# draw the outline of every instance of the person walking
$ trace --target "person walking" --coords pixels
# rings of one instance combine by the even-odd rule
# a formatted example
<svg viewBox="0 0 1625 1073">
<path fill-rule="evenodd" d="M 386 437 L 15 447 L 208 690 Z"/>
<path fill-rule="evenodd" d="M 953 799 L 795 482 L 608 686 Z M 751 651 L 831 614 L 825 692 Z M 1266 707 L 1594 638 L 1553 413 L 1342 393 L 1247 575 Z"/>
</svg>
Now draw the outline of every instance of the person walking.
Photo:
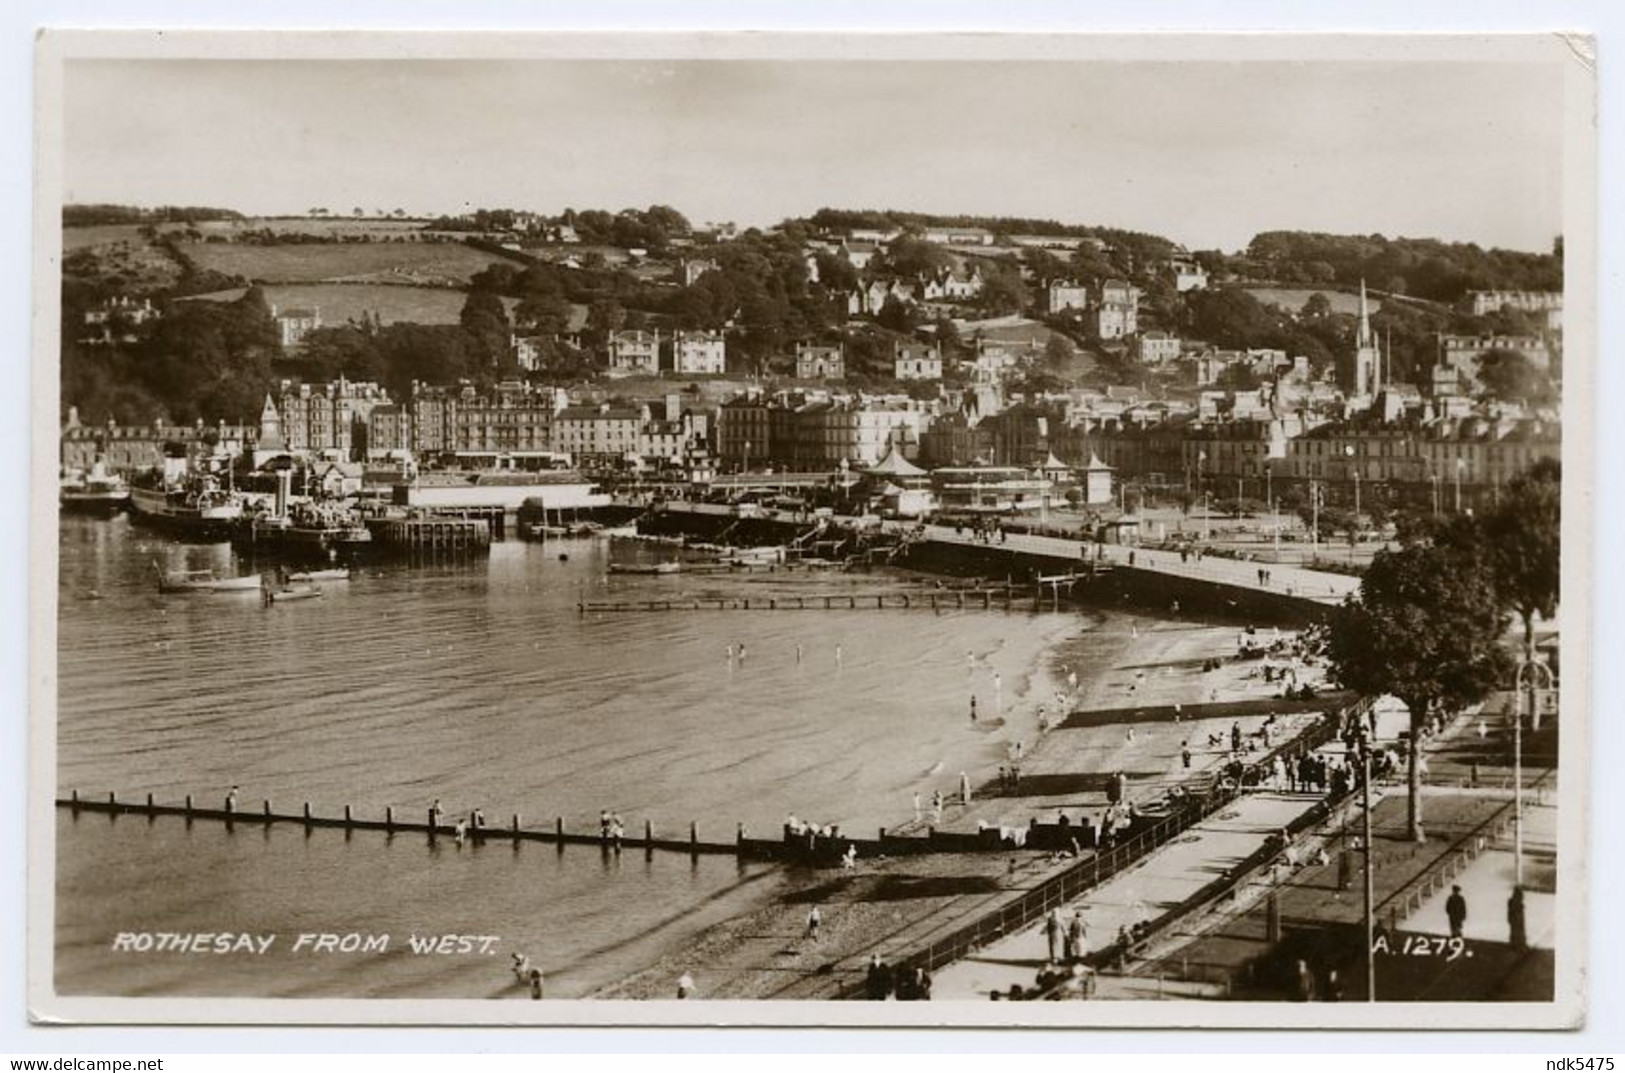
<svg viewBox="0 0 1625 1073">
<path fill-rule="evenodd" d="M 677 998 L 681 1000 L 689 999 L 693 995 L 695 988 L 695 982 L 690 973 L 684 971 L 677 980 Z"/>
<path fill-rule="evenodd" d="M 1081 962 L 1088 954 L 1087 930 L 1081 909 L 1076 909 L 1072 918 L 1068 923 L 1067 942 L 1067 957 L 1070 962 Z"/>
<path fill-rule="evenodd" d="M 1060 961 L 1063 953 L 1063 945 L 1065 938 L 1065 930 L 1059 908 L 1052 908 L 1045 918 L 1044 928 L 1048 950 L 1048 959 L 1051 963 Z"/>
<path fill-rule="evenodd" d="M 1189 745 L 1188 739 L 1182 741 L 1181 746 L 1181 757 L 1183 769 L 1188 770 L 1192 767 L 1192 752 Z"/>
<path fill-rule="evenodd" d="M 821 925 L 821 914 L 818 906 L 814 905 L 809 912 L 806 922 L 805 938 L 812 941 L 818 941 Z"/>
<path fill-rule="evenodd" d="M 940 789 L 934 789 L 932 797 L 933 818 L 933 822 L 936 826 L 941 824 L 944 804 L 944 800 Z"/>
<path fill-rule="evenodd" d="M 1453 939 L 1462 937 L 1463 927 L 1468 914 L 1467 904 L 1459 885 L 1453 885 L 1451 896 L 1447 899 L 1445 908 L 1450 928 L 1450 934 Z"/>
</svg>

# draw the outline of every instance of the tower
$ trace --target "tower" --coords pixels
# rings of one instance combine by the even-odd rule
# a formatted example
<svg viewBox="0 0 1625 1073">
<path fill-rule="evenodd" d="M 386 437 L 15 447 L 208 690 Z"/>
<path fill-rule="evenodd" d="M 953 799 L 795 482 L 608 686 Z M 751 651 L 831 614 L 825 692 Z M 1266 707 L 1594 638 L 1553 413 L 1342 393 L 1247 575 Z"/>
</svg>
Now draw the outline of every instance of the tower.
<svg viewBox="0 0 1625 1073">
<path fill-rule="evenodd" d="M 1382 387 L 1383 375 L 1381 350 L 1371 327 L 1365 282 L 1362 278 L 1360 291 L 1359 314 L 1351 389 L 1351 395 L 1373 397 L 1379 393 Z"/>
</svg>

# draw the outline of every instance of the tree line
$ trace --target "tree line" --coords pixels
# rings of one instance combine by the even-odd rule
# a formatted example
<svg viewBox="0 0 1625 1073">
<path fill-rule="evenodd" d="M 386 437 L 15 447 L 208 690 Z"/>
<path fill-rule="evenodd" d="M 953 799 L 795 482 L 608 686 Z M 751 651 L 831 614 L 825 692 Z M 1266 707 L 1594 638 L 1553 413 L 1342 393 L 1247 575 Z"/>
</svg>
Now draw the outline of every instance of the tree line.
<svg viewBox="0 0 1625 1073">
<path fill-rule="evenodd" d="M 1538 462 L 1507 485 L 1496 508 L 1482 515 L 1457 515 L 1446 521 L 1411 526 L 1398 550 L 1378 552 L 1362 578 L 1360 591 L 1335 612 L 1324 647 L 1336 682 L 1370 698 L 1391 695 L 1403 702 L 1409 711 L 1409 826 L 1413 839 L 1423 837 L 1420 759 L 1423 739 L 1434 716 L 1455 714 L 1513 684 L 1516 661 L 1535 659 L 1535 618 L 1549 621 L 1556 612 L 1560 593 L 1561 466 L 1552 460 Z M 1522 627 L 1516 650 L 1506 642 L 1508 618 L 1515 618 Z"/>
</svg>

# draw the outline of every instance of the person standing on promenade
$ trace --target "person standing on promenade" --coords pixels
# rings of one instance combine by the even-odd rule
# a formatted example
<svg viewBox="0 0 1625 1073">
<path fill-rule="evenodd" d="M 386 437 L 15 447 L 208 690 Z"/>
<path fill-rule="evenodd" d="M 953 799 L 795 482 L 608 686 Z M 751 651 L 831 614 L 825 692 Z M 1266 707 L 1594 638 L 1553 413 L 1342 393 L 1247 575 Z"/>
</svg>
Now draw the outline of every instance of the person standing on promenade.
<svg viewBox="0 0 1625 1073">
<path fill-rule="evenodd" d="M 1189 770 L 1192 765 L 1192 753 L 1190 748 L 1188 739 L 1182 741 L 1181 746 L 1181 754 L 1182 766 L 1185 770 Z"/>
<path fill-rule="evenodd" d="M 531 1000 L 540 1000 L 544 998 L 545 982 L 543 974 L 540 969 L 533 968 L 530 973 L 529 981 Z"/>
<path fill-rule="evenodd" d="M 1510 934 L 1510 944 L 1514 949 L 1523 950 L 1528 947 L 1524 891 L 1521 886 L 1516 886 L 1507 902 L 1507 916 Z"/>
<path fill-rule="evenodd" d="M 933 817 L 933 821 L 934 825 L 940 825 L 942 821 L 942 817 L 944 804 L 944 800 L 940 789 L 934 789 L 932 797 Z"/>
<path fill-rule="evenodd" d="M 1074 962 L 1082 961 L 1088 955 L 1087 931 L 1081 908 L 1075 910 L 1072 918 L 1068 923 L 1068 960 Z"/>
<path fill-rule="evenodd" d="M 1065 927 L 1062 920 L 1059 908 L 1052 908 L 1045 918 L 1044 929 L 1047 941 L 1048 957 L 1049 962 L 1056 962 L 1061 960 L 1065 938 Z"/>
<path fill-rule="evenodd" d="M 1462 893 L 1462 888 L 1458 885 L 1453 885 L 1451 896 L 1447 899 L 1445 908 L 1450 928 L 1450 934 L 1452 938 L 1460 938 L 1468 913 L 1466 901 Z"/>
</svg>

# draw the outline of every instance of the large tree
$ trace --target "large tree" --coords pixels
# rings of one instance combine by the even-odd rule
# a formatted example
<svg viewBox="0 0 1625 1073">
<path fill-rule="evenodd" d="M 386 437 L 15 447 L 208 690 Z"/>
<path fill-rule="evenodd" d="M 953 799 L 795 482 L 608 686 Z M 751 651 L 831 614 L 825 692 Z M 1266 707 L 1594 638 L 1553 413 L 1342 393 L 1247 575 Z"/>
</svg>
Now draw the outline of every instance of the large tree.
<svg viewBox="0 0 1625 1073">
<path fill-rule="evenodd" d="M 1420 771 L 1421 739 L 1429 718 L 1437 711 L 1455 712 L 1481 700 L 1506 677 L 1508 658 L 1499 642 L 1503 631 L 1503 606 L 1482 540 L 1466 532 L 1377 554 L 1363 578 L 1360 590 L 1338 610 L 1329 633 L 1327 652 L 1336 681 L 1370 698 L 1393 695 L 1410 710 L 1408 827 L 1413 840 L 1423 838 Z M 1464 531 L 1472 520 L 1463 518 Z"/>
<path fill-rule="evenodd" d="M 1509 483 L 1495 509 L 1484 518 L 1482 524 L 1497 587 L 1504 603 L 1519 615 L 1523 632 L 1523 659 L 1534 661 L 1534 618 L 1550 619 L 1556 613 L 1560 593 L 1561 495 L 1561 465 L 1555 459 L 1542 460 Z"/>
</svg>

